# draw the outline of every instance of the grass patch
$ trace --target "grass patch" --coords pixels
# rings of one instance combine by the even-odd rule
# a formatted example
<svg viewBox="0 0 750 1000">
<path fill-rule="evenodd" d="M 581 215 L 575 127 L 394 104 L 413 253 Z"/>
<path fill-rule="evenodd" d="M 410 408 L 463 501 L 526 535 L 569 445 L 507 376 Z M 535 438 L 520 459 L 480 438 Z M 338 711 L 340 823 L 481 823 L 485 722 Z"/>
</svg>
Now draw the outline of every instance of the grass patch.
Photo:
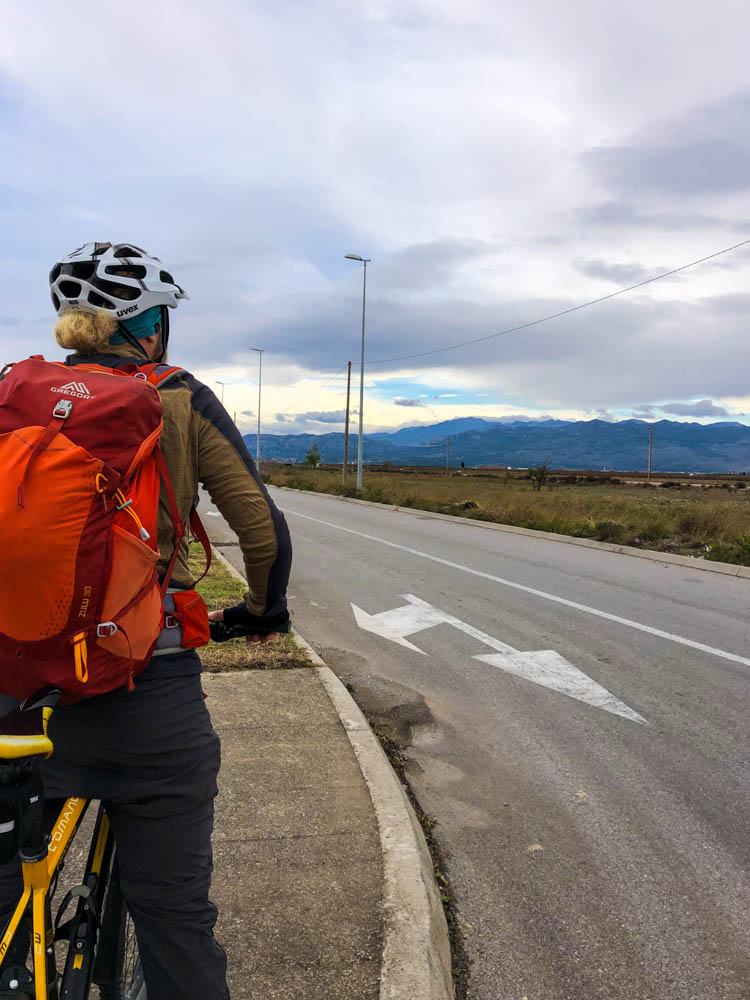
<svg viewBox="0 0 750 1000">
<path fill-rule="evenodd" d="M 204 669 L 209 672 L 288 669 L 308 667 L 312 665 L 305 650 L 298 645 L 292 635 L 286 633 L 265 644 L 251 644 L 242 639 L 230 640 L 224 643 L 210 643 L 198 650 Z M 218 558 L 214 558 L 209 572 L 199 583 L 196 588 L 205 601 L 209 611 L 224 609 L 242 601 L 245 590 L 241 584 Z M 190 547 L 190 570 L 197 577 L 202 573 L 205 566 L 205 558 L 202 547 L 198 544 Z"/>
<path fill-rule="evenodd" d="M 273 485 L 346 496 L 386 504 L 452 515 L 707 559 L 750 565 L 750 515 L 750 490 L 725 483 L 632 482 L 612 477 L 599 478 L 572 473 L 569 477 L 552 477 L 542 489 L 534 490 L 525 472 L 513 469 L 498 477 L 467 472 L 445 476 L 432 473 L 365 470 L 363 490 L 357 490 L 351 480 L 344 486 L 340 471 L 324 469 L 298 469 L 270 463 L 264 467 L 264 478 Z"/>
</svg>

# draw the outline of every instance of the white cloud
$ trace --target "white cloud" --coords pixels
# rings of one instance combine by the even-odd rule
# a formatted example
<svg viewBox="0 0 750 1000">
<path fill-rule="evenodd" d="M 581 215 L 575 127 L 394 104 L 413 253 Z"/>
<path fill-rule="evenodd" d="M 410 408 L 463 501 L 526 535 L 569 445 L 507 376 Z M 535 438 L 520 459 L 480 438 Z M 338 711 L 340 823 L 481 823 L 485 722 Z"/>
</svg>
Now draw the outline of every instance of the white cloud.
<svg viewBox="0 0 750 1000">
<path fill-rule="evenodd" d="M 300 421 L 344 409 L 345 376 L 318 388 L 350 359 L 357 394 L 362 268 L 342 259 L 349 250 L 374 258 L 368 268 L 367 356 L 372 360 L 418 353 L 522 324 L 738 241 L 747 227 L 745 155 L 750 147 L 745 47 L 750 11 L 731 0 L 716 0 L 710 19 L 674 0 L 623 9 L 593 0 L 573 0 L 563 8 L 544 0 L 465 0 L 370 0 L 359 6 L 328 0 L 309 6 L 284 0 L 274 5 L 216 0 L 209 15 L 198 0 L 131 1 L 125 9 L 70 0 L 63 18 L 50 0 L 4 10 L 0 49 L 0 220 L 5 238 L 0 254 L 0 350 L 8 359 L 44 349 L 54 358 L 45 275 L 56 256 L 90 239 L 132 239 L 162 256 L 192 295 L 173 317 L 172 355 L 207 380 L 226 380 L 225 403 L 250 421 L 258 367 L 246 348 L 264 346 L 263 410 Z M 439 399 L 440 415 L 486 412 L 465 399 L 482 400 L 490 412 L 594 413 L 597 409 L 634 409 L 644 400 L 712 400 L 717 409 L 746 412 L 744 388 L 748 255 L 738 253 L 637 293 L 525 331 L 450 352 L 366 370 L 369 387 L 384 375 L 423 380 L 424 397 L 405 389 L 404 399 Z M 400 418 L 397 402 L 368 399 L 364 415 L 376 425 Z"/>
</svg>

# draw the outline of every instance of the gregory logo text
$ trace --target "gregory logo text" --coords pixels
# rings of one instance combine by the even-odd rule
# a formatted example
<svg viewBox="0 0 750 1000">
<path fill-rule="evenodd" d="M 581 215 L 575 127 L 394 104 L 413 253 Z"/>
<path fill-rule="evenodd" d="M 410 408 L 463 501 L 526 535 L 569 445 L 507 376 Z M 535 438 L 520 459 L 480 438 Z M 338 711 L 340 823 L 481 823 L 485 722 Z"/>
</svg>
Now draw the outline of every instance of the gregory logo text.
<svg viewBox="0 0 750 1000">
<path fill-rule="evenodd" d="M 87 399 L 93 398 L 84 383 L 80 382 L 71 382 L 61 387 L 55 387 L 51 388 L 51 392 L 72 396 L 76 398 Z"/>
</svg>

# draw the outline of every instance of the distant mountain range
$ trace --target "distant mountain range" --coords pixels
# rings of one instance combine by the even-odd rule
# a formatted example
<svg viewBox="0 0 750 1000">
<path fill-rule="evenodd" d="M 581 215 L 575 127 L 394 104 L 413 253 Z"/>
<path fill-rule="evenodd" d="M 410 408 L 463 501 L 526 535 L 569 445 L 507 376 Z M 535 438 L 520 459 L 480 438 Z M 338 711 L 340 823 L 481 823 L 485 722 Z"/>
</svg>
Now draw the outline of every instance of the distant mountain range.
<svg viewBox="0 0 750 1000">
<path fill-rule="evenodd" d="M 364 436 L 364 460 L 366 464 L 441 465 L 446 462 L 446 439 L 450 437 L 450 463 L 452 467 L 491 465 L 529 467 L 543 463 L 558 469 L 607 469 L 625 471 L 646 470 L 648 462 L 648 423 L 631 419 L 619 422 L 549 420 L 497 422 L 469 416 L 426 426 L 409 427 L 393 432 L 382 432 Z M 653 469 L 665 472 L 706 473 L 750 472 L 750 427 L 736 422 L 718 422 L 706 425 L 664 420 L 653 423 Z M 343 459 L 344 433 L 261 435 L 262 458 L 302 462 L 310 446 L 317 444 L 323 462 L 340 463 Z M 350 433 L 349 460 L 356 460 L 357 433 Z M 245 435 L 245 441 L 254 454 L 256 435 Z"/>
</svg>

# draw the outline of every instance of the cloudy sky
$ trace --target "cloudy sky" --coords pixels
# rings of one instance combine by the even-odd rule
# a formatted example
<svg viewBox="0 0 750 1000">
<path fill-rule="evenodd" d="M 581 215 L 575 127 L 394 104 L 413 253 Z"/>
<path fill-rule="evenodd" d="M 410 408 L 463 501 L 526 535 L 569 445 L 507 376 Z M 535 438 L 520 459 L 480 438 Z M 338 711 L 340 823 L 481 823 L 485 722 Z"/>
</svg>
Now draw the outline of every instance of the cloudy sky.
<svg viewBox="0 0 750 1000">
<path fill-rule="evenodd" d="M 5 361 L 41 350 L 56 359 L 46 275 L 56 257 L 88 241 L 133 241 L 161 257 L 192 296 L 172 317 L 172 357 L 212 385 L 245 431 L 254 429 L 257 411 L 257 347 L 264 347 L 262 419 L 265 432 L 343 430 L 346 361 L 353 361 L 353 402 L 358 394 L 362 269 L 346 252 L 373 258 L 368 273 L 364 426 L 373 430 L 467 415 L 750 420 L 748 365 L 750 247 L 741 248 L 654 284 L 547 323 L 461 348 L 395 361 L 528 323 L 750 239 L 750 9 L 745 0 L 631 0 L 627 5 L 588 0 L 376 0 L 211 0 L 166 0 L 110 5 L 79 0 L 8 3 L 0 36 L 0 356 Z"/>
</svg>

